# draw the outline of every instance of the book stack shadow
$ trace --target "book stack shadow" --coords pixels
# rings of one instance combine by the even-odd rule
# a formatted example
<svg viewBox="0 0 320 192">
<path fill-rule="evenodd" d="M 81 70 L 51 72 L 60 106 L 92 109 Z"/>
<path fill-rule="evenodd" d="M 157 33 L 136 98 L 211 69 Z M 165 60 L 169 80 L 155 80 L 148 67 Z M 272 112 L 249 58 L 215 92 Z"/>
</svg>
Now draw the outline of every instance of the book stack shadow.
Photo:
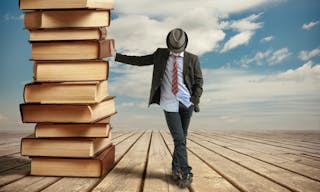
<svg viewBox="0 0 320 192">
<path fill-rule="evenodd" d="M 34 71 L 33 81 L 24 86 L 24 103 L 20 104 L 20 110 L 23 123 L 36 123 L 34 133 L 21 139 L 21 154 L 31 158 L 31 175 L 52 176 L 99 177 L 107 173 L 113 165 L 115 156 L 115 148 L 111 140 L 111 132 L 110 117 L 116 113 L 114 98 L 108 94 L 108 83 L 109 63 L 104 59 L 113 55 L 114 40 L 108 39 L 106 27 L 110 25 L 110 14 L 113 4 L 113 0 L 32 0 L 19 0 L 20 9 L 25 10 L 24 17 L 25 28 L 30 32 L 30 42 L 32 46 L 31 60 L 34 61 L 33 71 Z"/>
</svg>

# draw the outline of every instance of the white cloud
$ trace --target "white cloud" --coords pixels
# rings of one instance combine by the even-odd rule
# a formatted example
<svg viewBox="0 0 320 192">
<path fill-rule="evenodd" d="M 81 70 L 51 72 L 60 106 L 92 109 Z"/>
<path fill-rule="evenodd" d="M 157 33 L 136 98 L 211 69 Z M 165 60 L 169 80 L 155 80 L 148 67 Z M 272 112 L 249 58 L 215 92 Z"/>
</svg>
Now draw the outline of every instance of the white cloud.
<svg viewBox="0 0 320 192">
<path fill-rule="evenodd" d="M 238 61 L 235 61 L 236 64 L 240 64 L 242 67 L 247 68 L 250 64 L 263 65 L 274 65 L 280 63 L 290 56 L 291 54 L 287 48 L 282 48 L 275 51 L 274 51 L 270 49 L 265 51 L 261 51 L 257 52 L 254 56 L 250 57 L 249 56 L 245 56 Z"/>
<path fill-rule="evenodd" d="M 246 56 L 242 58 L 241 58 L 239 62 L 242 67 L 247 68 L 248 68 L 249 64 L 253 63 L 257 65 L 263 65 L 265 61 L 266 58 L 270 56 L 272 52 L 271 50 L 266 50 L 268 51 L 261 52 L 257 52 L 255 56 L 251 57 Z"/>
<path fill-rule="evenodd" d="M 146 15 L 153 17 L 159 17 L 176 16 L 182 13 L 178 10 L 186 10 L 191 11 L 200 6 L 207 8 L 212 11 L 220 15 L 223 15 L 233 13 L 237 13 L 258 7 L 267 4 L 271 4 L 277 2 L 282 2 L 282 0 L 228 0 L 230 1 L 213 0 L 209 1 L 205 0 L 196 0 L 198 1 L 190 0 L 174 0 L 176 1 L 168 0 L 162 0 L 161 2 L 156 0 L 138 0 L 134 2 L 129 2 L 125 0 L 119 0 L 115 2 L 115 11 L 117 11 L 121 14 L 126 14 L 135 15 L 139 14 Z"/>
<path fill-rule="evenodd" d="M 280 2 L 280 0 L 274 0 L 270 1 L 264 0 L 234 0 L 226 2 L 218 0 L 207 1 L 205 0 L 194 1 L 188 0 L 178 0 L 174 1 L 168 0 L 159 1 L 155 0 L 139 0 L 133 1 L 117 0 L 115 3 L 115 10 L 120 16 L 112 21 L 111 25 L 108 29 L 109 35 L 116 40 L 116 47 L 118 51 L 133 54 L 144 54 L 149 53 L 160 47 L 166 47 L 165 39 L 168 32 L 175 27 L 181 27 L 186 31 L 189 37 L 189 42 L 187 50 L 200 55 L 218 48 L 221 41 L 225 39 L 225 34 L 219 23 L 221 18 L 226 19 L 231 14 L 253 9 L 257 7 L 276 2 Z M 245 32 L 237 37 L 232 41 L 243 41 L 243 45 L 252 35 L 252 31 L 260 27 L 259 23 L 249 22 L 255 19 L 260 14 L 251 16 L 239 23 L 234 23 L 233 27 L 240 29 L 238 30 L 250 29 L 251 32 Z M 236 45 L 236 42 L 231 42 L 231 47 Z"/>
<path fill-rule="evenodd" d="M 113 21 L 109 31 L 110 31 L 110 36 L 115 38 L 117 51 L 133 54 L 146 54 L 151 53 L 159 47 L 166 47 L 166 37 L 168 32 L 175 27 L 182 27 L 187 32 L 189 40 L 187 50 L 197 54 L 201 54 L 212 50 L 217 47 L 218 42 L 224 39 L 225 35 L 222 30 L 214 28 L 214 21 L 211 27 L 209 23 L 203 23 L 202 26 L 197 26 L 202 22 L 191 22 L 193 17 L 201 15 L 205 18 L 210 19 L 211 17 L 205 14 L 207 12 L 199 10 L 198 12 L 190 12 L 186 17 L 174 19 L 170 18 L 160 21 L 144 16 L 137 15 L 133 16 L 124 16 Z"/>
<path fill-rule="evenodd" d="M 319 64 L 315 65 L 312 61 L 309 61 L 297 69 L 290 69 L 285 72 L 276 75 L 268 76 L 264 79 L 276 81 L 295 81 L 297 82 L 302 81 L 309 80 L 313 82 L 316 82 L 320 80 L 320 66 Z M 314 87 L 318 87 L 319 89 L 319 85 Z"/>
<path fill-rule="evenodd" d="M 263 26 L 263 22 L 257 23 L 253 22 L 260 17 L 263 13 L 259 13 L 261 14 L 254 14 L 240 20 L 221 23 L 220 27 L 224 29 L 232 29 L 239 32 L 239 33 L 230 38 L 225 44 L 222 50 L 221 49 L 221 53 L 228 51 L 237 47 L 241 45 L 245 45 L 248 44 L 251 38 L 254 34 L 255 30 L 259 29 Z"/>
<path fill-rule="evenodd" d="M 111 66 L 111 72 L 116 73 L 117 73 L 116 77 L 110 79 L 110 84 L 113 86 L 109 86 L 110 94 L 114 95 L 118 95 L 125 96 L 147 100 L 148 98 L 151 84 L 152 70 L 153 66 L 149 66 L 141 67 L 125 65 L 113 65 L 115 66 Z"/>
<path fill-rule="evenodd" d="M 233 21 L 222 22 L 221 25 L 224 29 L 232 29 L 239 32 L 252 31 L 254 31 L 261 28 L 263 25 L 263 23 L 262 22 L 258 23 L 253 22 L 260 17 L 264 13 L 260 13 L 258 14 L 253 14 L 245 18 L 239 20 Z"/>
<path fill-rule="evenodd" d="M 254 33 L 255 32 L 248 31 L 244 31 L 246 32 L 242 32 L 230 38 L 225 44 L 221 52 L 222 53 L 235 48 L 241 45 L 245 45 L 249 43 L 250 40 Z"/>
<path fill-rule="evenodd" d="M 202 127 L 203 129 L 208 128 L 243 128 L 250 129 L 254 128 L 297 129 L 307 123 L 310 129 L 318 127 L 318 119 L 320 115 L 320 88 L 319 84 L 320 76 L 320 64 L 316 64 L 308 62 L 295 69 L 290 69 L 286 71 L 269 75 L 257 75 L 244 70 L 228 68 L 213 69 L 203 68 L 204 82 L 204 92 L 201 98 L 201 110 L 200 114 L 194 115 L 191 125 L 192 128 Z M 147 77 L 143 84 L 141 76 L 151 75 L 151 72 L 146 71 L 144 67 L 128 68 L 126 67 L 123 74 L 125 78 L 129 77 L 128 83 L 131 85 L 127 87 L 121 78 L 113 79 L 110 83 L 110 89 L 116 90 L 116 95 L 127 96 L 131 101 L 120 106 L 133 106 L 119 112 L 115 125 L 145 128 L 152 128 L 166 127 L 162 111 L 160 107 L 152 107 L 149 109 L 139 107 L 143 102 L 145 107 L 148 100 L 150 85 Z M 138 119 L 143 117 L 149 121 L 139 121 Z M 125 123 L 122 119 L 126 119 Z M 213 127 L 208 125 L 216 125 Z M 137 93 L 135 89 L 139 90 Z"/>
<path fill-rule="evenodd" d="M 320 54 L 320 48 L 316 48 L 310 51 L 306 51 L 304 50 L 300 52 L 298 57 L 302 60 L 305 61 L 306 61 L 316 56 L 319 56 Z"/>
<path fill-rule="evenodd" d="M 312 96 L 320 98 L 320 87 L 317 82 L 320 80 L 320 65 L 309 62 L 296 69 L 290 69 L 284 72 L 272 74 L 273 75 L 256 75 L 240 70 L 224 69 L 206 70 L 205 86 L 206 94 L 204 98 L 208 98 L 206 105 L 212 102 L 223 103 L 228 103 L 232 102 L 237 103 L 270 100 L 277 96 Z"/>
<path fill-rule="evenodd" d="M 289 48 L 283 48 L 281 49 L 280 49 L 274 52 L 271 57 L 267 60 L 269 65 L 273 65 L 278 64 L 280 63 L 291 55 L 291 54 L 288 49 Z"/>
<path fill-rule="evenodd" d="M 265 42 L 269 42 L 273 40 L 275 38 L 272 36 L 268 36 L 263 38 L 259 41 L 263 43 Z"/>
<path fill-rule="evenodd" d="M 302 29 L 307 30 L 309 30 L 319 24 L 320 21 L 319 20 L 317 21 L 312 21 L 308 23 L 303 24 Z"/>
</svg>

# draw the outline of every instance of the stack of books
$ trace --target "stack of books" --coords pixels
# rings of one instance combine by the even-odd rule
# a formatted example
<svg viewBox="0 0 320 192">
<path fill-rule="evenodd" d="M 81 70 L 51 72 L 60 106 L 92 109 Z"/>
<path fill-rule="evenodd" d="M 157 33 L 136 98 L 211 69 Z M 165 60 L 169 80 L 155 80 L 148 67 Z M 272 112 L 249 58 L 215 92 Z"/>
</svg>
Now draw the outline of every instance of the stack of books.
<svg viewBox="0 0 320 192">
<path fill-rule="evenodd" d="M 31 175 L 59 176 L 101 177 L 113 166 L 115 155 L 115 148 L 111 141 L 111 134 L 110 117 L 116 113 L 114 97 L 108 95 L 108 82 L 109 64 L 104 58 L 112 56 L 114 49 L 114 40 L 106 39 L 107 33 L 106 27 L 110 25 L 110 11 L 113 5 L 113 0 L 20 0 L 20 9 L 26 10 L 24 18 L 25 28 L 30 31 L 30 42 L 32 46 L 32 54 L 31 58 L 34 62 L 34 81 L 25 85 L 24 92 L 24 103 L 19 105 L 23 123 L 36 123 L 34 134 L 21 139 L 21 154 L 31 158 Z"/>
</svg>

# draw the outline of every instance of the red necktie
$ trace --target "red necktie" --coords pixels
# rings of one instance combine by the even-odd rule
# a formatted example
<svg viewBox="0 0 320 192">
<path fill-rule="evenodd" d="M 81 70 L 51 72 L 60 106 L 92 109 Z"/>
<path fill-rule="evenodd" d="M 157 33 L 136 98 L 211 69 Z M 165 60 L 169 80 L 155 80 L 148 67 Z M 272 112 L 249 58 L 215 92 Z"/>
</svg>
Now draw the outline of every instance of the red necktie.
<svg viewBox="0 0 320 192">
<path fill-rule="evenodd" d="M 178 60 L 177 62 L 178 58 L 179 57 L 175 56 L 175 59 L 173 67 L 172 82 L 172 92 L 175 96 L 177 94 L 178 90 Z"/>
</svg>

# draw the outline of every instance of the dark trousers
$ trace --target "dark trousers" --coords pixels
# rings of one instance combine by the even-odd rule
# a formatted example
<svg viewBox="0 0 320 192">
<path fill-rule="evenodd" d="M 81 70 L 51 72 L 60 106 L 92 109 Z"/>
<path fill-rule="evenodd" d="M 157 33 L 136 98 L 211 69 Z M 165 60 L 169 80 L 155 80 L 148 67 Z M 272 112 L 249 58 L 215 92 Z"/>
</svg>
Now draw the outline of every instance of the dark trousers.
<svg viewBox="0 0 320 192">
<path fill-rule="evenodd" d="M 174 144 L 174 149 L 172 163 L 172 170 L 175 171 L 182 171 L 182 173 L 186 174 L 190 172 L 192 168 L 189 166 L 188 162 L 186 144 L 186 140 L 188 129 L 194 106 L 192 105 L 188 108 L 181 103 L 179 103 L 179 112 L 170 112 L 164 111 L 168 127 L 173 138 Z"/>
</svg>

